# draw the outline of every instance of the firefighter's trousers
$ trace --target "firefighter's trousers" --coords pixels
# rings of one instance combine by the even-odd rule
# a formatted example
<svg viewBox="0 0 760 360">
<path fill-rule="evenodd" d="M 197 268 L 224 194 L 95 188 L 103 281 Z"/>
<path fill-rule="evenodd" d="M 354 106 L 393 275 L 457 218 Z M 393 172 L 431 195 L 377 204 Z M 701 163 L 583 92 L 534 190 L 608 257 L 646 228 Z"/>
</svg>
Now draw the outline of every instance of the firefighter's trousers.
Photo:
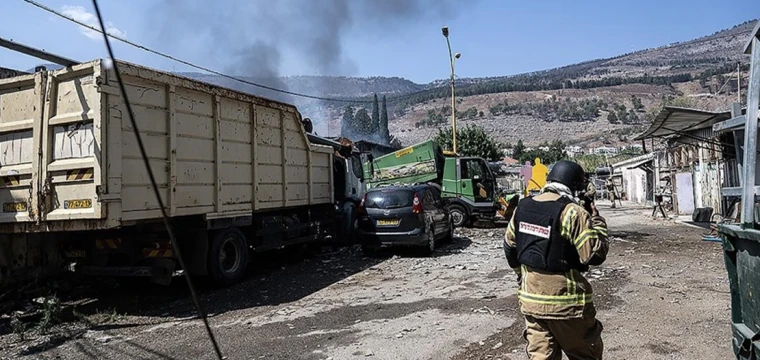
<svg viewBox="0 0 760 360">
<path fill-rule="evenodd" d="M 526 329 L 523 335 L 528 342 L 527 352 L 531 360 L 561 360 L 563 351 L 570 360 L 602 360 L 603 346 L 601 335 L 603 327 L 593 314 L 588 314 L 583 318 L 564 320 L 549 320 L 539 319 L 526 315 Z"/>
</svg>

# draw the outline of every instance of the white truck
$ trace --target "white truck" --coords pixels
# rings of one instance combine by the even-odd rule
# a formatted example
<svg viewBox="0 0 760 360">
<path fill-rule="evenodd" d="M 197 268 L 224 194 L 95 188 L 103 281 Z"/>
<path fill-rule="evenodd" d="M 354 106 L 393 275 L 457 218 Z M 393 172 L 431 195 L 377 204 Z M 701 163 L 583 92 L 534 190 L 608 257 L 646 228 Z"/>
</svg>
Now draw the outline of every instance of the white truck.
<svg viewBox="0 0 760 360">
<path fill-rule="evenodd" d="M 336 193 L 348 195 L 343 187 L 351 181 L 336 181 L 335 176 L 353 176 L 346 159 L 335 159 L 335 149 L 311 141 L 296 107 L 120 61 L 119 67 L 160 192 L 190 274 L 210 275 L 217 284 L 228 285 L 241 280 L 249 260 L 249 252 L 319 241 L 334 235 L 341 222 L 344 195 L 336 202 Z M 147 276 L 160 283 L 168 281 L 178 268 L 135 137 L 113 70 L 98 60 L 53 71 L 44 71 L 0 80 L 0 215 L 0 263 L 14 270 L 16 253 L 25 248 L 26 264 L 59 262 L 78 272 L 115 276 Z M 348 165 L 334 173 L 336 162 Z M 31 248 L 52 250 L 29 253 Z"/>
</svg>

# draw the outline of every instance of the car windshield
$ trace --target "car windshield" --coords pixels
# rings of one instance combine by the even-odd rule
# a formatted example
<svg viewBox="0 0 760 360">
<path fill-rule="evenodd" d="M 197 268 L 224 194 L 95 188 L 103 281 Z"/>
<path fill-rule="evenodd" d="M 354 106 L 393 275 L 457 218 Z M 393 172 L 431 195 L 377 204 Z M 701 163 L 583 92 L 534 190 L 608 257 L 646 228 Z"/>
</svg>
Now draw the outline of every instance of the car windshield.
<svg viewBox="0 0 760 360">
<path fill-rule="evenodd" d="M 387 190 L 372 192 L 368 193 L 365 204 L 365 208 L 390 209 L 413 206 L 414 192 L 409 190 L 401 190 L 395 189 L 393 190 Z"/>
</svg>

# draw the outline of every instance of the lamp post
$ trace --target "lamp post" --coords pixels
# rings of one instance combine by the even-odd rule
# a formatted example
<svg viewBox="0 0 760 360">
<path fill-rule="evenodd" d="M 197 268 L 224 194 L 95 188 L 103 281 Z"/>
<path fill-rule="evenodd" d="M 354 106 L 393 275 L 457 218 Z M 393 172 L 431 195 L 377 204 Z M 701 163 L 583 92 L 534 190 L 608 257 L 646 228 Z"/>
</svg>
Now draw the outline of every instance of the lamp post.
<svg viewBox="0 0 760 360">
<path fill-rule="evenodd" d="M 451 72 L 450 76 L 451 96 L 452 125 L 452 152 L 456 154 L 457 150 L 456 131 L 456 114 L 455 91 L 455 65 L 456 59 L 460 59 L 461 55 L 459 52 L 452 55 L 451 45 L 449 39 L 449 30 L 447 26 L 443 26 L 442 29 L 442 35 L 446 38 L 448 49 L 450 61 Z"/>
</svg>

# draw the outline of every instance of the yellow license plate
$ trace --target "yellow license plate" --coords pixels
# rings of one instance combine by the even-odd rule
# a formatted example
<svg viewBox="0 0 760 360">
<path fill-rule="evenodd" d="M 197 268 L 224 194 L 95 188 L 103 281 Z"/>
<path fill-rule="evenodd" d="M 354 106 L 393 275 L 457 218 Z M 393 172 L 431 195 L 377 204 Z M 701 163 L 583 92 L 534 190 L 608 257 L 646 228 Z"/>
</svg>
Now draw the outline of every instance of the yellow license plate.
<svg viewBox="0 0 760 360">
<path fill-rule="evenodd" d="M 398 225 L 400 221 L 395 219 L 393 220 L 377 220 L 377 224 L 381 226 L 389 226 Z"/>
<path fill-rule="evenodd" d="M 66 257 L 71 258 L 82 258 L 86 257 L 86 254 L 84 250 L 73 250 L 71 251 L 66 251 L 65 253 Z"/>
<path fill-rule="evenodd" d="M 91 208 L 92 206 L 92 200 L 88 199 L 78 199 L 76 200 L 68 200 L 64 201 L 64 209 L 82 209 Z"/>
<path fill-rule="evenodd" d="M 27 211 L 27 206 L 26 202 L 15 202 L 11 203 L 4 203 L 3 206 L 3 212 L 11 213 L 16 212 L 23 212 Z"/>
</svg>

